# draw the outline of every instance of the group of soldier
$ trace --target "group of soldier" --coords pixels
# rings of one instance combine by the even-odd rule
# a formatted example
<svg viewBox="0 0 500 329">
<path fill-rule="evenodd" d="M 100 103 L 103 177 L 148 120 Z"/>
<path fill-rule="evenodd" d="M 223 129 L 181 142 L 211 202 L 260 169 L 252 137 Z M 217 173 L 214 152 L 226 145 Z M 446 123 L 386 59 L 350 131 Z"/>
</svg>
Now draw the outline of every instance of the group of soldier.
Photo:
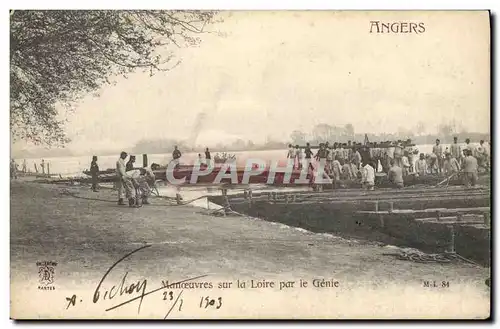
<svg viewBox="0 0 500 329">
<path fill-rule="evenodd" d="M 366 188 L 373 189 L 375 177 L 375 170 L 376 166 L 369 160 L 365 154 L 365 161 L 362 154 L 364 150 L 370 150 L 359 143 L 349 143 L 334 143 L 330 146 L 329 142 L 319 144 L 319 148 L 315 154 L 312 150 L 310 143 L 306 143 L 303 154 L 301 149 L 298 145 L 294 146 L 290 144 L 288 154 L 289 163 L 296 169 L 308 168 L 308 170 L 315 171 L 317 162 L 324 163 L 324 170 L 326 174 L 332 178 L 334 185 L 341 185 L 341 182 L 348 181 L 353 181 L 361 179 L 361 181 Z"/>
<path fill-rule="evenodd" d="M 439 139 L 436 140 L 431 153 L 426 155 L 417 149 L 410 139 L 403 141 L 372 143 L 339 143 L 321 143 L 315 155 L 308 142 L 305 147 L 303 153 L 299 146 L 289 144 L 288 159 L 295 169 L 300 169 L 307 166 L 314 170 L 315 163 L 325 161 L 325 171 L 334 181 L 359 180 L 369 189 L 373 188 L 376 172 L 385 172 L 389 180 L 398 188 L 403 187 L 403 177 L 408 175 L 423 176 L 437 174 L 452 176 L 463 172 L 464 181 L 465 185 L 475 185 L 479 166 L 489 171 L 490 155 L 489 147 L 482 139 L 477 147 L 470 144 L 470 139 L 466 139 L 464 145 L 458 143 L 458 138 L 454 136 L 454 143 L 444 149 Z"/>
<path fill-rule="evenodd" d="M 124 199 L 126 198 L 130 207 L 140 207 L 149 204 L 148 198 L 151 196 L 152 189 L 155 184 L 155 176 L 152 170 L 147 167 L 141 168 L 137 168 L 134 166 L 136 157 L 133 155 L 129 155 L 125 152 L 121 152 L 120 156 L 116 164 L 116 175 L 117 175 L 114 188 L 118 191 L 118 205 L 126 205 Z M 99 172 L 98 160 L 97 156 L 93 156 L 90 168 L 90 172 L 92 179 L 92 191 L 98 192 Z M 124 161 L 129 157 L 128 163 Z"/>
<path fill-rule="evenodd" d="M 432 153 L 426 156 L 421 153 L 420 158 L 417 163 L 416 172 L 421 175 L 432 174 L 443 174 L 449 177 L 457 175 L 462 175 L 465 186 L 473 186 L 477 183 L 479 169 L 482 168 L 485 172 L 489 172 L 490 168 L 490 146 L 483 141 L 485 140 L 480 140 L 479 145 L 475 146 L 470 143 L 470 139 L 465 139 L 465 145 L 458 144 L 458 138 L 454 136 L 454 142 L 444 150 L 438 139 L 433 147 Z"/>
<path fill-rule="evenodd" d="M 153 170 L 159 165 L 152 163 L 151 168 L 145 167 L 135 167 L 136 157 L 123 151 L 116 163 L 115 171 L 116 173 L 116 179 L 114 187 L 118 192 L 118 205 L 126 205 L 125 200 L 127 198 L 129 207 L 140 207 L 144 205 L 150 204 L 149 199 L 156 180 Z M 93 156 L 90 167 L 91 182 L 92 182 L 91 191 L 98 192 L 99 172 L 98 160 L 97 156 Z M 172 154 L 173 161 L 178 163 L 182 154 L 176 145 Z M 126 162 L 127 157 L 130 159 Z M 207 153 L 209 153 L 207 148 Z"/>
<path fill-rule="evenodd" d="M 325 166 L 324 170 L 333 180 L 335 185 L 341 181 L 360 181 L 366 189 L 373 189 L 375 184 L 375 173 L 381 171 L 385 172 L 390 182 L 399 188 L 403 187 L 403 177 L 408 175 L 423 176 L 435 174 L 443 174 L 448 177 L 459 174 L 463 175 L 465 186 L 475 185 L 478 177 L 478 168 L 481 167 L 488 172 L 490 161 L 490 152 L 489 147 L 482 139 L 477 147 L 472 145 L 469 139 L 465 139 L 465 145 L 460 145 L 454 136 L 454 143 L 444 149 L 438 138 L 435 143 L 431 154 L 420 153 L 411 140 L 404 141 L 376 143 L 337 143 L 321 143 L 315 154 L 308 142 L 303 150 L 297 145 L 289 145 L 288 159 L 295 169 L 306 167 L 311 170 L 315 170 L 315 163 L 324 162 Z M 129 155 L 125 152 L 121 152 L 120 157 L 116 163 L 117 180 L 115 186 L 118 191 L 118 205 L 125 205 L 124 198 L 128 199 L 129 206 L 138 207 L 149 203 L 148 198 L 155 183 L 155 176 L 151 168 L 134 168 L 135 156 L 130 155 L 128 162 L 124 162 Z M 91 162 L 92 190 L 97 192 L 99 169 L 95 155 Z M 182 153 L 175 147 L 173 154 L 173 160 L 178 162 Z M 206 153 L 210 159 L 209 149 Z"/>
<path fill-rule="evenodd" d="M 152 170 L 149 167 L 139 168 L 134 167 L 135 161 L 135 156 L 130 155 L 129 160 L 126 164 L 125 161 L 128 155 L 126 152 L 121 152 L 120 157 L 116 163 L 116 170 L 117 176 L 116 187 L 118 191 L 118 205 L 124 205 L 124 195 L 128 200 L 129 207 L 140 207 L 149 204 L 148 198 L 151 194 L 152 188 L 155 183 L 155 176 Z"/>
</svg>

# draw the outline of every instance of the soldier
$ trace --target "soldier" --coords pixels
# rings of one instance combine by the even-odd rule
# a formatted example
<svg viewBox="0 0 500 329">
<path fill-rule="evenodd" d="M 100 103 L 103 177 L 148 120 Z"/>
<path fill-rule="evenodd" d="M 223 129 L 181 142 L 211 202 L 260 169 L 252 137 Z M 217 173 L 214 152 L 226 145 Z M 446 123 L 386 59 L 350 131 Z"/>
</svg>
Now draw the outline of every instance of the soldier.
<svg viewBox="0 0 500 329">
<path fill-rule="evenodd" d="M 121 205 L 125 205 L 123 198 L 124 197 L 124 193 L 126 188 L 130 188 L 130 183 L 129 185 L 126 181 L 129 179 L 126 177 L 126 168 L 125 159 L 127 158 L 128 154 L 125 152 L 121 152 L 120 157 L 116 163 L 116 170 L 117 178 L 116 185 L 118 192 L 118 204 Z M 130 192 L 126 193 L 130 195 Z"/>
<path fill-rule="evenodd" d="M 150 203 L 148 199 L 152 192 L 152 188 L 155 184 L 155 176 L 152 170 L 148 167 L 144 168 L 136 169 L 132 171 L 127 173 L 130 177 L 135 193 L 133 198 L 135 202 L 131 203 L 129 199 L 129 205 L 132 207 L 142 207 L 142 205 L 149 205 Z"/>
<path fill-rule="evenodd" d="M 364 188 L 368 190 L 374 190 L 375 180 L 375 171 L 374 166 L 369 163 L 365 163 L 367 164 L 363 166 L 362 171 L 362 183 Z"/>
<path fill-rule="evenodd" d="M 341 177 L 342 170 L 342 166 L 339 159 L 341 158 L 339 156 L 335 156 L 335 157 L 332 163 L 332 169 L 331 173 L 333 176 L 334 185 L 336 186 L 339 184 Z"/>
<path fill-rule="evenodd" d="M 301 170 L 302 168 L 302 151 L 299 146 L 300 145 L 295 145 L 295 164 L 294 168 L 297 169 Z"/>
<path fill-rule="evenodd" d="M 476 151 L 474 145 L 470 144 L 470 140 L 468 137 L 465 141 L 465 145 L 466 144 L 464 148 L 471 151 L 472 154 L 470 155 L 474 156 Z"/>
<path fill-rule="evenodd" d="M 403 172 L 403 176 L 405 176 L 409 175 L 411 164 L 410 166 L 409 158 L 409 154 L 405 149 L 403 157 L 401 159 Z"/>
<path fill-rule="evenodd" d="M 398 188 L 402 188 L 404 187 L 403 174 L 403 169 L 399 166 L 396 164 L 396 160 L 395 159 L 391 160 L 391 166 L 388 172 L 388 180 Z"/>
<path fill-rule="evenodd" d="M 324 146 L 324 143 L 320 143 L 319 146 L 319 148 L 315 156 L 316 161 L 321 161 L 323 159 L 327 160 L 326 159 L 327 153 Z"/>
<path fill-rule="evenodd" d="M 436 164 L 437 168 L 436 173 L 442 173 L 443 165 L 443 148 L 441 144 L 439 139 L 436 139 L 436 143 L 433 147 L 433 151 L 431 152 L 436 156 L 432 158 L 437 160 L 436 161 L 435 164 L 433 162 L 432 168 L 433 170 Z"/>
<path fill-rule="evenodd" d="M 149 200 L 148 199 L 155 184 L 155 176 L 152 170 L 151 169 L 146 167 L 146 168 L 141 169 L 142 178 L 139 185 L 142 204 L 146 205 L 150 204 Z"/>
<path fill-rule="evenodd" d="M 455 158 L 456 160 L 460 162 L 462 157 L 461 156 L 461 148 L 459 144 L 458 143 L 458 139 L 457 137 L 453 137 L 454 141 L 453 144 L 450 145 L 450 148 L 451 158 Z"/>
<path fill-rule="evenodd" d="M 17 174 L 18 166 L 14 159 L 11 159 L 10 170 L 11 174 L 11 178 L 17 179 Z"/>
<path fill-rule="evenodd" d="M 289 144 L 288 147 L 287 160 L 288 158 L 288 166 L 293 168 L 294 167 L 295 155 L 295 150 L 292 144 Z"/>
<path fill-rule="evenodd" d="M 354 147 L 353 150 L 354 151 L 353 156 L 353 162 L 357 169 L 358 168 L 359 170 L 360 166 L 361 162 L 362 162 L 362 158 L 360 153 L 358 149 L 358 147 Z"/>
<path fill-rule="evenodd" d="M 207 147 L 205 151 L 205 157 L 206 163 L 209 168 L 213 167 L 212 166 L 211 154 L 208 147 Z"/>
<path fill-rule="evenodd" d="M 134 155 L 130 155 L 129 160 L 126 164 L 126 171 L 130 171 L 134 169 L 134 165 L 136 157 Z"/>
<path fill-rule="evenodd" d="M 443 169 L 444 172 L 446 176 L 449 176 L 459 172 L 460 170 L 460 164 L 459 164 L 457 159 L 456 158 L 451 156 L 451 153 L 446 153 L 446 158 L 444 162 Z"/>
<path fill-rule="evenodd" d="M 420 157 L 418 161 L 415 164 L 415 171 L 418 176 L 424 176 L 426 175 L 428 170 L 427 161 L 426 162 L 424 153 L 420 153 Z"/>
<path fill-rule="evenodd" d="M 355 178 L 354 175 L 352 172 L 350 162 L 349 160 L 341 160 L 340 162 L 342 170 L 342 174 L 341 175 L 343 180 L 347 180 L 347 181 L 356 179 Z"/>
<path fill-rule="evenodd" d="M 488 170 L 489 165 L 488 156 L 487 150 L 484 143 L 484 140 L 480 140 L 480 144 L 476 149 L 476 157 L 478 162 L 478 166 L 483 168 L 486 170 Z"/>
<path fill-rule="evenodd" d="M 178 150 L 178 146 L 174 146 L 174 150 L 172 154 L 173 159 L 178 161 L 180 158 L 182 154 L 181 153 L 179 149 Z"/>
<path fill-rule="evenodd" d="M 474 156 L 473 158 L 472 152 L 470 149 L 463 150 L 466 156 L 465 156 L 463 165 L 464 171 L 464 175 L 465 183 L 466 187 L 470 187 L 472 185 L 474 187 L 478 179 L 478 165 L 477 160 Z"/>
<path fill-rule="evenodd" d="M 358 166 L 355 162 L 355 157 L 353 154 L 352 159 L 354 159 L 350 162 L 352 178 L 354 180 L 358 179 L 359 173 L 359 164 Z"/>
<path fill-rule="evenodd" d="M 403 147 L 401 141 L 398 141 L 398 142 L 395 147 L 394 154 L 394 165 L 398 166 L 401 168 L 403 168 L 402 158 L 403 156 Z M 391 166 L 392 168 L 392 165 Z"/>
<path fill-rule="evenodd" d="M 327 142 L 326 149 L 327 154 L 326 157 L 326 170 L 327 174 L 331 174 L 333 169 L 333 165 L 334 153 L 332 149 L 331 150 L 329 146 Z"/>
<path fill-rule="evenodd" d="M 307 141 L 304 153 L 305 157 L 303 167 L 307 167 L 307 171 L 311 169 L 311 158 L 313 154 L 313 152 L 311 149 L 309 141 L 308 143 Z"/>
<path fill-rule="evenodd" d="M 92 186 L 91 188 L 93 192 L 97 192 L 98 179 L 99 167 L 97 163 L 97 156 L 93 156 L 92 159 L 91 165 L 90 166 L 90 170 L 92 181 Z"/>
</svg>

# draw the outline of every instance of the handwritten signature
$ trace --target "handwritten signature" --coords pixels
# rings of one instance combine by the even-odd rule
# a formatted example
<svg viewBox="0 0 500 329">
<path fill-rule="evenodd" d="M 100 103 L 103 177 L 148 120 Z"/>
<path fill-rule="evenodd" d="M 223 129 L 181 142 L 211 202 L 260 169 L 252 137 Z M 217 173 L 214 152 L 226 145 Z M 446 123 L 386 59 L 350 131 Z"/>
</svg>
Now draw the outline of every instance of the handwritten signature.
<svg viewBox="0 0 500 329">
<path fill-rule="evenodd" d="M 165 289 L 173 287 L 182 283 L 199 279 L 208 276 L 206 275 L 202 275 L 186 279 L 166 285 L 163 283 L 161 287 L 148 291 L 147 289 L 148 283 L 147 279 L 138 280 L 132 283 L 126 283 L 127 281 L 128 271 L 124 273 L 119 284 L 115 284 L 109 289 L 104 289 L 103 284 L 108 276 L 113 270 L 118 265 L 132 255 L 151 246 L 152 245 L 145 245 L 127 254 L 111 265 L 101 279 L 94 292 L 93 299 L 93 303 L 97 303 L 106 300 L 111 300 L 117 296 L 129 295 L 134 296 L 129 299 L 106 309 L 107 312 L 121 307 L 135 301 L 139 301 L 138 308 L 138 315 L 140 312 L 142 304 L 145 297 Z M 183 290 L 181 290 L 163 319 L 166 319 L 180 300 L 181 305 L 182 307 L 182 299 L 179 298 L 182 296 Z M 75 301 L 76 295 L 71 298 L 66 298 L 69 302 L 68 307 L 72 304 L 75 305 Z M 174 299 L 172 295 L 170 299 Z"/>
</svg>

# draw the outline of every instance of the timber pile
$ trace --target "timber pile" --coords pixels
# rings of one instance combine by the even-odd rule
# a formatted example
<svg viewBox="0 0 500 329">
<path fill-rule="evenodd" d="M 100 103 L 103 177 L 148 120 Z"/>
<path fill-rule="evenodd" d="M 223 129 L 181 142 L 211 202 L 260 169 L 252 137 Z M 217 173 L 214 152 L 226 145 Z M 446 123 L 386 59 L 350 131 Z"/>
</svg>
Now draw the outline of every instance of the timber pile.
<svg viewBox="0 0 500 329">
<path fill-rule="evenodd" d="M 491 200 L 491 192 L 489 187 L 467 188 L 459 186 L 429 188 L 413 187 L 398 189 L 378 189 L 371 191 L 350 189 L 319 192 L 274 192 L 250 193 L 209 197 L 210 201 L 240 213 L 270 221 L 303 228 L 313 232 L 326 232 L 348 238 L 372 240 L 395 245 L 412 247 L 431 252 L 455 251 L 482 264 L 489 264 Z"/>
<path fill-rule="evenodd" d="M 358 211 L 354 217 L 357 221 L 361 221 L 372 228 L 386 233 L 395 238 L 401 239 L 405 245 L 441 252 L 455 252 L 466 258 L 470 258 L 488 267 L 490 262 L 491 228 L 491 207 L 471 207 L 469 208 L 446 208 L 415 210 L 409 209 L 386 211 Z"/>
<path fill-rule="evenodd" d="M 486 226 L 490 226 L 490 217 L 491 211 L 490 207 L 471 207 L 469 208 L 440 208 L 416 210 L 412 209 L 405 209 L 401 210 L 397 209 L 381 211 L 360 211 L 356 212 L 355 217 L 361 218 L 367 220 L 382 221 L 380 222 L 391 220 L 410 220 L 419 223 L 450 225 L 484 224 Z"/>
<path fill-rule="evenodd" d="M 284 203 L 289 204 L 296 203 L 307 204 L 344 202 L 364 200 L 373 202 L 378 201 L 388 201 L 393 200 L 416 199 L 451 198 L 476 197 L 474 196 L 485 197 L 489 197 L 491 190 L 487 187 L 479 187 L 467 189 L 460 186 L 452 187 L 426 187 L 395 189 L 377 189 L 373 191 L 369 191 L 357 189 L 341 189 L 332 191 L 318 192 L 264 192 L 257 194 L 257 191 L 252 196 L 252 202 L 267 201 L 274 203 Z M 231 197 L 232 202 L 244 202 L 246 199 L 244 194 L 236 194 Z"/>
<path fill-rule="evenodd" d="M 79 184 L 91 183 L 91 178 L 88 178 L 75 176 L 75 177 L 64 177 L 55 178 L 47 177 L 34 180 L 34 182 L 38 183 L 49 184 L 66 184 L 70 185 Z"/>
</svg>

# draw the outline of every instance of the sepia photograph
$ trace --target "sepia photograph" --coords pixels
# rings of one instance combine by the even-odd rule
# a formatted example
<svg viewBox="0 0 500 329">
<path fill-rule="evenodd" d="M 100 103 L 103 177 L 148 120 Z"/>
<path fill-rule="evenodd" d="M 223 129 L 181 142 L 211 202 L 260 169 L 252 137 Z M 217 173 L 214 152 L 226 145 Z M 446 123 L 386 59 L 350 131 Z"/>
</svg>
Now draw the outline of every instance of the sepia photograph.
<svg viewBox="0 0 500 329">
<path fill-rule="evenodd" d="M 10 195 L 10 319 L 235 319 L 426 320 L 488 319 L 491 315 L 492 257 L 491 212 L 492 193 L 491 54 L 492 15 L 488 10 L 373 10 L 43 10 L 11 9 L 9 13 Z"/>
</svg>

